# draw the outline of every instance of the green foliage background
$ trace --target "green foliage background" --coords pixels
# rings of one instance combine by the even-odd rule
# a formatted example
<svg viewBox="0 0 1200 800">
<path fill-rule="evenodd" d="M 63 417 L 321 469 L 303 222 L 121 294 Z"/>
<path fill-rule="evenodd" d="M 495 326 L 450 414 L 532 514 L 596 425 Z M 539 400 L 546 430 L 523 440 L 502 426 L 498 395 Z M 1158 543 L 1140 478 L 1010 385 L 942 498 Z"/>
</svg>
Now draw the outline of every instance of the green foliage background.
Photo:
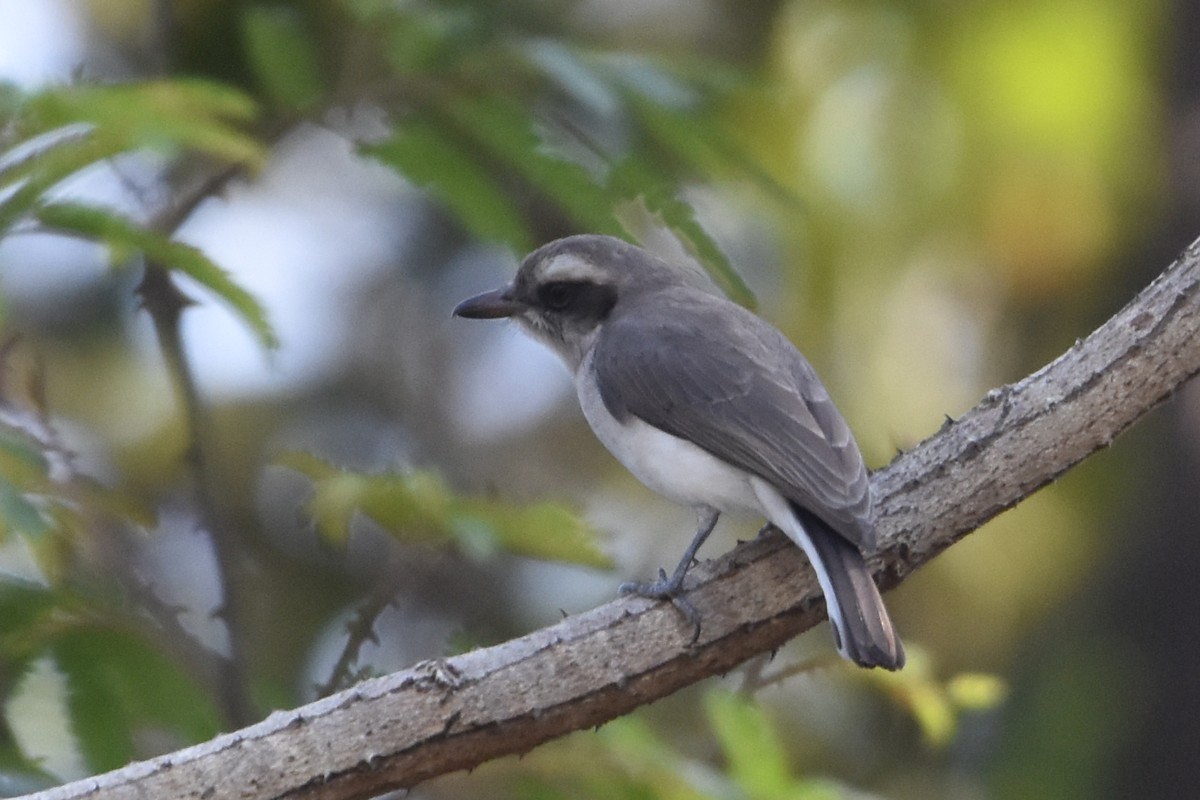
<svg viewBox="0 0 1200 800">
<path fill-rule="evenodd" d="M 727 294 L 772 319 L 810 355 L 877 466 L 998 386 L 1036 369 L 1113 311 L 1197 234 L 1193 158 L 1196 57 L 1183 45 L 1200 20 L 1190 6 L 1110 0 L 938 2 L 513 0 L 96 1 L 73 5 L 88 43 L 69 81 L 0 87 L 0 583 L 0 789 L 13 794 L 199 741 L 373 673 L 513 636 L 609 598 L 618 582 L 675 559 L 691 521 L 633 484 L 591 438 L 568 397 L 530 424 L 474 436 L 454 408 L 489 339 L 510 334 L 444 319 L 455 301 L 498 280 L 533 246 L 572 232 L 609 232 L 697 262 Z M 913 660 L 900 676 L 865 675 L 835 661 L 820 631 L 724 681 L 698 687 L 610 726 L 420 789 L 428 797 L 1095 797 L 1196 795 L 1197 691 L 1186 667 L 1200 652 L 1195 628 L 1200 397 L 1191 388 L 1103 454 L 963 542 L 888 598 Z M 197 244 L 178 233 L 209 202 L 251 216 L 245 197 L 303 145 L 336 139 L 359 169 L 387 171 L 376 203 L 404 236 L 373 228 L 384 267 L 334 310 L 354 331 L 336 360 L 306 384 L 232 396 L 198 382 L 191 360 L 211 343 L 188 336 L 196 304 L 237 318 L 264 352 L 263 369 L 296 345 L 272 321 L 273 303 L 213 254 L 232 242 Z M 88 289 L 55 296 L 53 314 L 8 291 L 4 278 L 30 252 L 13 244 L 60 237 L 101 245 L 107 270 L 81 254 Z M 80 179 L 150 172 L 154 179 L 117 203 L 90 198 Z M 368 173 L 314 162 L 305 201 L 320 212 L 322 181 L 356 181 Z M 151 318 L 159 350 L 146 358 L 137 329 Z M 725 545 L 755 529 L 725 523 Z"/>
</svg>

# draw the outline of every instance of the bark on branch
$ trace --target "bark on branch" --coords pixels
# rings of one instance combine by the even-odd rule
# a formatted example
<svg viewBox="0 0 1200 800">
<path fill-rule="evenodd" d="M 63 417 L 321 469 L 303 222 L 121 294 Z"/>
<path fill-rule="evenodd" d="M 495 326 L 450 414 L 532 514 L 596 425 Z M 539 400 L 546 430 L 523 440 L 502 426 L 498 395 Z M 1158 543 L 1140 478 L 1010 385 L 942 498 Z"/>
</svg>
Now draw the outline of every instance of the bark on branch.
<svg viewBox="0 0 1200 800">
<path fill-rule="evenodd" d="M 185 750 L 31 796 L 41 800 L 141 798 L 303 798 L 307 800 L 366 797 L 509 754 L 522 753 L 556 736 L 600 724 L 777 646 L 825 618 L 817 581 L 798 550 L 781 537 L 767 534 L 693 570 L 691 599 L 705 620 L 701 638 L 690 644 L 691 626 L 668 604 L 627 597 L 507 643 L 369 681 L 336 695 Z M 1124 309 L 1049 365 L 1017 383 L 990 392 L 977 407 L 874 475 L 883 550 L 874 561 L 884 587 L 895 585 L 942 550 L 1102 447 L 1200 370 L 1200 240 Z"/>
</svg>

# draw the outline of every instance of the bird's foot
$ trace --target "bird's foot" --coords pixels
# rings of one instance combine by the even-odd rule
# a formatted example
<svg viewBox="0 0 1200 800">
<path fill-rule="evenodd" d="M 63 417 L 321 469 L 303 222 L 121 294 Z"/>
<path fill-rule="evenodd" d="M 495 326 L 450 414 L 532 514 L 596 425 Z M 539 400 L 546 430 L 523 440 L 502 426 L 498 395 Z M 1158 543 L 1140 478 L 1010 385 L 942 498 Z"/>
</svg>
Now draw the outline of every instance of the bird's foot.
<svg viewBox="0 0 1200 800">
<path fill-rule="evenodd" d="M 664 570 L 660 568 L 657 580 L 650 582 L 629 582 L 621 584 L 618 591 L 621 596 L 633 595 L 658 600 L 667 599 L 685 617 L 692 627 L 693 632 L 690 643 L 697 642 L 701 631 L 701 617 L 694 605 L 684 596 L 683 581 L 668 577 Z"/>
</svg>

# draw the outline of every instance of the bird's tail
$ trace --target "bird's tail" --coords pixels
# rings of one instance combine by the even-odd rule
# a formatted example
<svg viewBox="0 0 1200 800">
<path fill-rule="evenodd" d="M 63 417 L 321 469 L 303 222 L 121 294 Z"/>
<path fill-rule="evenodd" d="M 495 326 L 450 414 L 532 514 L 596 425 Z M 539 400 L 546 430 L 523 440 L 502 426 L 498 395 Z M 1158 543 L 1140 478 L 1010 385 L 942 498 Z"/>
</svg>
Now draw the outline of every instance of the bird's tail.
<svg viewBox="0 0 1200 800">
<path fill-rule="evenodd" d="M 826 600 L 828 615 L 835 632 L 837 648 L 842 656 L 864 667 L 880 667 L 890 670 L 899 670 L 905 664 L 905 652 L 863 556 L 855 545 L 836 532 L 812 513 L 791 504 L 800 524 L 794 530 L 784 530 L 805 551 L 816 572 Z"/>
</svg>

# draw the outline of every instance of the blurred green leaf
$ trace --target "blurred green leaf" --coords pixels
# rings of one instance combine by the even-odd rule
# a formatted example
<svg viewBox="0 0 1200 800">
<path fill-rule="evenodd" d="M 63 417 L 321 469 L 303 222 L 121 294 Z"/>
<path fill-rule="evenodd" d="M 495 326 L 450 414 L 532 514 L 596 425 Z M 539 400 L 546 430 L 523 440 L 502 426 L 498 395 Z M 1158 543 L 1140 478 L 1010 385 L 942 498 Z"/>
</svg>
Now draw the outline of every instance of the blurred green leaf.
<svg viewBox="0 0 1200 800">
<path fill-rule="evenodd" d="M 9 576 L 0 582 L 0 707 L 7 708 L 10 700 L 37 657 L 43 652 L 48 637 L 61 628 L 63 615 L 58 612 L 62 595 L 41 585 L 20 581 Z M 15 740 L 7 714 L 0 721 L 0 770 L 7 774 L 0 778 L 0 796 L 8 796 L 6 788 L 23 785 L 25 792 L 44 787 L 48 776 L 24 754 Z"/>
<path fill-rule="evenodd" d="M 947 682 L 947 693 L 957 707 L 964 710 L 975 711 L 991 710 L 1001 704 L 1008 696 L 1008 684 L 996 675 L 977 673 L 958 673 Z"/>
<path fill-rule="evenodd" d="M 638 201 L 674 232 L 681 242 L 694 256 L 718 285 L 732 300 L 752 309 L 756 307 L 756 298 L 716 243 L 696 220 L 694 208 L 677 196 L 675 187 L 665 184 L 654 177 L 651 169 L 636 158 L 630 157 L 621 162 L 611 173 L 610 182 L 614 194 Z"/>
<path fill-rule="evenodd" d="M 562 88 L 597 113 L 621 113 L 631 128 L 635 125 L 650 136 L 637 140 L 610 164 L 603 188 L 608 208 L 619 216 L 618 205 L 635 201 L 669 227 L 731 299 L 753 309 L 756 304 L 754 295 L 705 229 L 697 221 L 692 206 L 680 198 L 682 171 L 697 176 L 711 176 L 724 166 L 744 173 L 748 157 L 735 158 L 736 150 L 720 136 L 712 118 L 697 109 L 698 92 L 648 59 L 619 58 L 596 69 L 573 49 L 555 41 L 539 41 L 526 47 L 529 58 Z M 601 201 L 595 197 L 588 201 L 597 206 Z"/>
<path fill-rule="evenodd" d="M 457 495 L 433 472 L 413 471 L 400 474 L 369 475 L 342 470 L 307 453 L 286 453 L 276 463 L 302 473 L 313 482 L 314 494 L 307 507 L 323 536 L 337 544 L 346 542 L 354 516 L 361 512 L 403 541 L 454 543 L 470 551 L 480 552 L 479 536 L 488 536 L 499 548 L 518 555 L 606 568 L 612 565 L 610 559 L 600 550 L 590 529 L 570 511 L 551 502 L 518 507 L 497 500 Z"/>
<path fill-rule="evenodd" d="M 750 796 L 764 798 L 785 796 L 791 783 L 790 771 L 785 752 L 770 722 L 757 704 L 751 698 L 724 691 L 713 691 L 705 694 L 705 711 L 724 752 L 731 778 Z"/>
<path fill-rule="evenodd" d="M 26 484 L 35 479 L 45 478 L 48 468 L 48 462 L 37 445 L 20 430 L 5 424 L 0 424 L 0 475 L 15 482 Z"/>
<path fill-rule="evenodd" d="M 363 152 L 391 166 L 412 182 L 428 189 L 452 211 L 467 230 L 484 239 L 504 242 L 520 254 L 531 250 L 533 245 L 529 233 L 511 201 L 494 178 L 472 153 L 427 120 L 415 119 L 399 123 L 393 136 L 380 143 L 363 148 Z"/>
<path fill-rule="evenodd" d="M 608 798 L 617 780 L 614 773 L 619 772 L 626 797 L 634 798 L 669 798 L 673 800 L 698 800 L 719 795 L 698 788 L 706 782 L 694 780 L 694 769 L 689 769 L 686 757 L 675 751 L 669 741 L 660 736 L 639 716 L 627 716 L 610 723 L 600 732 L 605 751 L 603 760 L 592 759 L 598 774 L 594 784 L 595 790 L 590 796 Z"/>
<path fill-rule="evenodd" d="M 534 798 L 572 800 L 701 800 L 734 796 L 722 780 L 703 763 L 676 752 L 668 738 L 659 735 L 640 715 L 631 715 L 608 723 L 594 735 L 584 739 L 573 737 L 543 749 L 526 762 L 519 797 L 529 800 Z"/>
<path fill-rule="evenodd" d="M 25 683 L 35 662 L 30 657 L 16 662 L 5 661 L 0 688 L 2 692 L 2 715 L 0 719 L 0 797 L 9 798 L 34 792 L 54 786 L 61 781 L 44 770 L 40 759 L 25 752 L 15 728 L 22 727 L 43 726 L 45 720 L 40 716 L 34 720 L 22 714 L 23 698 Z M 0 600 L 0 613 L 5 608 L 4 601 Z"/>
<path fill-rule="evenodd" d="M 34 658 L 43 652 L 47 642 L 61 627 L 66 616 L 58 614 L 62 599 L 61 593 L 41 585 L 10 578 L 0 581 L 0 668 L 0 705 L 6 699 Z"/>
<path fill-rule="evenodd" d="M 644 135 L 649 141 L 639 147 L 642 152 L 666 154 L 671 160 L 685 164 L 694 174 L 709 180 L 723 174 L 750 180 L 770 197 L 786 207 L 799 208 L 804 202 L 793 190 L 781 184 L 776 177 L 729 137 L 713 114 L 697 108 L 695 102 L 682 106 L 655 100 L 631 85 L 621 97 L 631 106 Z"/>
<path fill-rule="evenodd" d="M 66 631 L 53 642 L 52 652 L 70 687 L 69 707 L 75 732 L 90 766 L 98 772 L 119 767 L 140 755 L 135 744 L 137 734 L 148 727 L 164 728 L 184 742 L 197 742 L 213 737 L 219 730 L 218 717 L 209 697 L 174 665 L 145 643 L 120 631 L 76 628 Z"/>
<path fill-rule="evenodd" d="M 745 796 L 763 800 L 838 800 L 843 794 L 826 781 L 797 779 L 792 776 L 785 749 L 771 722 L 756 701 L 749 697 L 717 689 L 705 694 L 705 711 L 726 757 L 729 776 Z"/>
<path fill-rule="evenodd" d="M 591 60 L 583 57 L 578 49 L 559 39 L 540 37 L 521 43 L 520 51 L 533 68 L 575 103 L 598 115 L 607 114 L 613 115 L 621 112 L 621 99 L 611 81 L 597 72 Z"/>
<path fill-rule="evenodd" d="M 647 98 L 638 91 L 625 91 L 621 97 L 633 110 L 649 143 L 701 175 L 712 174 L 725 165 L 716 147 L 717 130 L 711 119 L 689 105 L 683 108 L 671 107 Z"/>
<path fill-rule="evenodd" d="M 82 532 L 101 518 L 150 527 L 155 519 L 153 513 L 137 499 L 125 493 L 107 488 L 81 475 L 69 474 L 51 477 L 50 458 L 64 465 L 70 454 L 41 450 L 52 446 L 39 441 L 22 429 L 11 425 L 0 425 L 0 540 L 10 532 L 24 536 L 44 578 L 52 584 L 58 583 Z"/>
<path fill-rule="evenodd" d="M 719 741 L 727 763 L 724 772 L 708 758 L 680 751 L 677 732 L 659 731 L 647 723 L 644 715 L 629 715 L 604 726 L 594 739 L 573 738 L 538 752 L 529 763 L 529 770 L 541 780 L 528 780 L 521 797 L 568 798 L 572 800 L 626 798 L 633 800 L 702 800 L 706 798 L 737 798 L 747 800 L 839 800 L 850 795 L 827 779 L 797 779 L 790 774 L 784 746 L 767 717 L 752 699 L 719 689 L 704 694 L 704 705 L 710 726 Z"/>
<path fill-rule="evenodd" d="M 311 108 L 321 97 L 323 88 L 320 69 L 312 38 L 304 26 L 303 19 L 295 9 L 279 6 L 255 5 L 244 11 L 242 19 L 245 44 L 252 70 L 267 96 L 284 108 L 302 110 Z"/>
<path fill-rule="evenodd" d="M 49 531 L 51 526 L 37 506 L 17 487 L 0 475 L 0 539 L 4 538 L 10 531 L 35 539 L 41 537 Z"/>
<path fill-rule="evenodd" d="M 0 80 L 0 118 L 9 119 L 15 117 L 24 101 L 24 94 L 16 85 L 8 81 Z M 0 137 L 0 143 L 5 141 Z"/>
<path fill-rule="evenodd" d="M 58 86 L 31 95 L 9 94 L 5 101 L 15 107 L 4 139 L 8 149 L 0 157 L 0 234 L 44 201 L 49 190 L 88 167 L 120 154 L 146 148 L 168 151 L 196 150 L 232 163 L 258 167 L 265 161 L 265 148 L 241 127 L 258 114 L 254 100 L 229 86 L 204 81 L 176 79 L 111 86 Z"/>
<path fill-rule="evenodd" d="M 253 120 L 259 111 L 252 98 L 228 85 L 193 79 L 172 79 L 108 86 L 79 86 L 57 87 L 30 97 L 21 118 L 21 127 L 27 136 L 82 122 L 94 125 L 98 135 L 129 150 L 145 147 L 169 150 L 194 149 L 232 163 L 260 166 L 264 159 L 264 148 L 252 137 L 238 127 Z"/>
<path fill-rule="evenodd" d="M 940 687 L 930 682 L 914 681 L 907 685 L 905 693 L 906 705 L 918 724 L 926 742 L 935 747 L 943 747 L 952 740 L 957 730 L 958 719 L 954 707 Z"/>
<path fill-rule="evenodd" d="M 371 17 L 371 22 L 385 31 L 388 41 L 387 54 L 392 67 L 400 74 L 450 73 L 487 47 L 488 29 L 483 23 L 488 4 L 466 4 L 441 2 L 413 8 L 398 4 L 357 3 L 360 9 Z"/>
<path fill-rule="evenodd" d="M 13 189 L 7 194 L 0 194 L 0 235 L 25 215 L 29 214 L 53 187 L 95 163 L 117 155 L 127 148 L 125 143 L 89 132 L 78 131 L 64 132 L 47 140 L 27 143 L 23 153 L 6 153 L 0 161 L 0 187 Z"/>
<path fill-rule="evenodd" d="M 17 581 L 11 578 L 0 581 L 0 651 L 6 661 L 21 653 L 14 646 L 12 636 L 22 637 L 35 627 L 35 620 L 53 610 L 58 602 L 56 594 L 46 587 L 37 584 Z"/>
<path fill-rule="evenodd" d="M 624 233 L 613 214 L 613 201 L 605 187 L 596 182 L 581 165 L 551 154 L 540 140 L 533 126 L 533 119 L 523 108 L 521 104 L 496 98 L 461 98 L 446 104 L 443 112 L 458 123 L 459 128 L 475 140 L 482 151 L 507 166 L 560 206 L 566 214 L 581 230 L 618 236 Z"/>
<path fill-rule="evenodd" d="M 52 529 L 52 523 L 46 512 L 46 507 L 57 500 L 61 502 L 62 497 L 48 476 L 49 463 L 41 452 L 37 443 L 20 430 L 5 424 L 0 426 L 0 539 L 12 532 L 38 540 Z"/>
<path fill-rule="evenodd" d="M 943 682 L 935 676 L 933 662 L 925 650 L 914 644 L 907 648 L 908 661 L 904 670 L 896 673 L 878 671 L 864 672 L 858 676 L 884 689 L 900 705 L 906 708 L 918 725 L 925 741 L 930 747 L 943 748 L 950 744 L 958 732 L 962 712 L 986 711 L 996 707 L 1007 698 L 1007 687 L 1004 681 L 996 676 L 979 673 L 960 673 Z"/>
<path fill-rule="evenodd" d="M 83 524 L 82 516 L 93 519 L 100 515 L 147 527 L 154 525 L 154 513 L 134 497 L 105 487 L 81 475 L 73 474 L 56 479 L 51 476 L 51 458 L 64 464 L 70 457 L 66 452 L 44 450 L 53 446 L 37 440 L 33 434 L 15 424 L 19 416 L 11 415 L 12 424 L 0 424 L 0 535 L 13 531 L 37 539 L 53 529 L 68 536 Z M 30 412 L 29 425 L 44 423 L 35 419 Z"/>
<path fill-rule="evenodd" d="M 50 203 L 37 208 L 36 217 L 47 227 L 101 242 L 112 248 L 117 259 L 129 252 L 141 252 L 148 259 L 170 269 L 186 274 L 227 302 L 248 325 L 267 349 L 274 349 L 279 343 L 264 309 L 254 297 L 231 279 L 228 274 L 196 248 L 173 240 L 141 226 L 118 214 L 98 208 L 75 203 Z"/>
<path fill-rule="evenodd" d="M 494 97 L 458 97 L 443 103 L 435 115 L 405 119 L 394 137 L 365 151 L 396 167 L 404 176 L 429 189 L 453 210 L 466 227 L 478 236 L 503 241 L 522 254 L 533 248 L 528 228 L 515 209 L 520 207 L 519 195 L 498 180 L 502 174 L 513 173 L 556 204 L 579 230 L 625 237 L 627 230 L 620 220 L 619 207 L 635 201 L 669 227 L 731 298 L 751 308 L 756 304 L 752 293 L 706 230 L 697 222 L 693 208 L 679 197 L 678 164 L 694 161 L 706 164 L 714 160 L 717 147 L 709 141 L 712 126 L 699 124 L 698 115 L 653 113 L 653 104 L 624 87 L 622 94 L 568 48 L 548 42 L 537 42 L 524 49 L 529 65 L 568 90 L 600 106 L 620 103 L 640 110 L 664 132 L 656 144 L 659 160 L 651 160 L 656 148 L 639 148 L 609 164 L 605 176 L 593 175 L 581 165 L 552 151 L 537 134 L 535 118 L 518 103 Z M 664 134 L 668 128 L 686 129 L 690 134 Z"/>
<path fill-rule="evenodd" d="M 612 568 L 611 559 L 599 548 L 593 530 L 573 512 L 561 505 L 547 502 L 518 507 L 496 500 L 477 498 L 463 498 L 459 505 L 460 519 L 467 519 L 481 524 L 492 531 L 501 546 L 510 552 L 535 558 L 573 563 L 602 568 Z"/>
</svg>

